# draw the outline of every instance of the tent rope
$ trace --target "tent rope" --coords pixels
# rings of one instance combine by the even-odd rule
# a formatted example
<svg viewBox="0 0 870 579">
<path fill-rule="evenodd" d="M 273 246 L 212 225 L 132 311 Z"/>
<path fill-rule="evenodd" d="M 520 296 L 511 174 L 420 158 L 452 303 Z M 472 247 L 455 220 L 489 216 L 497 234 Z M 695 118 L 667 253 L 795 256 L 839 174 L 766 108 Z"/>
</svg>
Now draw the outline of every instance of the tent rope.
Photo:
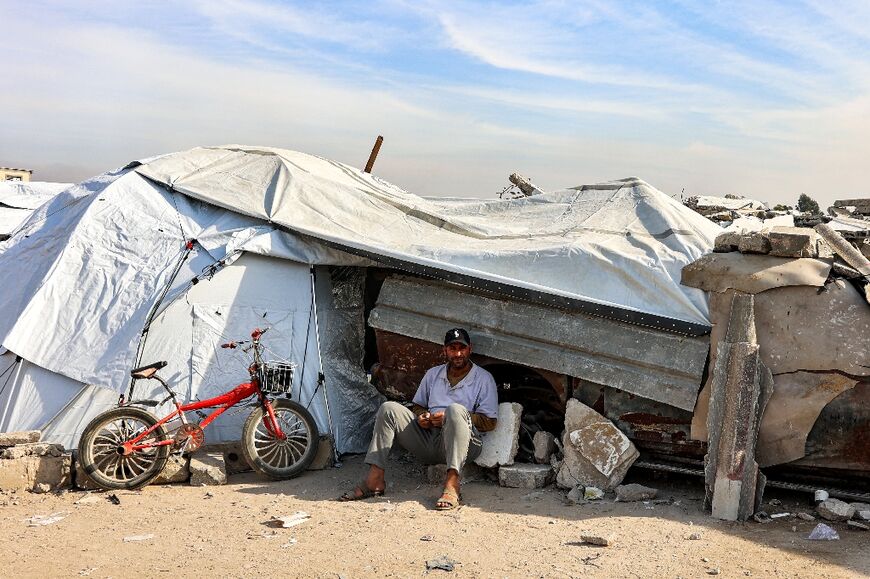
<svg viewBox="0 0 870 579">
<path fill-rule="evenodd" d="M 14 367 L 22 361 L 22 357 L 17 355 L 15 359 L 10 365 L 10 366 L 1 373 L 0 374 L 1 379 L 6 373 L 11 371 Z M 10 373 L 3 385 L 0 389 L 0 395 L 2 395 L 9 383 L 9 382 L 13 375 L 14 374 Z"/>
</svg>

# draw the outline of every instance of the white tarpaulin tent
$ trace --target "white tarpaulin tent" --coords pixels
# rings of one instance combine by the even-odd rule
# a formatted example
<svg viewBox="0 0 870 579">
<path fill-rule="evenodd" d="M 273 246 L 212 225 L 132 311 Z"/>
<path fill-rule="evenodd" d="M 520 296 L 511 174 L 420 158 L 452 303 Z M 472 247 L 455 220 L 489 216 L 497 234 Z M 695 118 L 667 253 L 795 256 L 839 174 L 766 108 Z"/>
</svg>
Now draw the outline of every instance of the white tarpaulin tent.
<svg viewBox="0 0 870 579">
<path fill-rule="evenodd" d="M 21 230 L 0 246 L 0 277 L 16 283 L 0 295 L 0 344 L 9 351 L 0 358 L 0 430 L 45 427 L 69 447 L 90 415 L 111 404 L 129 386 L 128 370 L 137 363 L 167 358 L 169 379 L 185 397 L 203 399 L 244 378 L 243 365 L 215 351 L 217 344 L 266 324 L 274 329 L 265 339 L 276 357 L 292 360 L 306 369 L 297 398 L 306 403 L 315 394 L 318 352 L 322 354 L 337 449 L 342 452 L 364 451 L 379 396 L 366 383 L 362 366 L 362 313 L 361 292 L 345 291 L 336 284 L 362 284 L 359 276 L 330 277 L 328 266 L 364 266 L 379 262 L 480 281 L 604 307 L 603 312 L 625 312 L 704 327 L 710 322 L 704 292 L 679 286 L 680 269 L 710 250 L 719 227 L 643 182 L 632 179 L 512 200 L 448 202 L 420 198 L 349 166 L 293 151 L 232 146 L 194 149 L 105 174 L 68 189 L 35 212 Z M 214 441 L 238 438 L 240 416 L 207 431 Z M 322 390 L 313 398 L 312 411 L 323 434 L 328 431 Z M 320 349 L 312 337 L 312 296 L 316 298 L 321 338 Z M 313 296 L 309 264 L 319 266 Z"/>
<path fill-rule="evenodd" d="M 58 193 L 72 185 L 72 183 L 0 181 L 0 239 L 5 239 L 30 216 L 33 211 Z"/>
</svg>

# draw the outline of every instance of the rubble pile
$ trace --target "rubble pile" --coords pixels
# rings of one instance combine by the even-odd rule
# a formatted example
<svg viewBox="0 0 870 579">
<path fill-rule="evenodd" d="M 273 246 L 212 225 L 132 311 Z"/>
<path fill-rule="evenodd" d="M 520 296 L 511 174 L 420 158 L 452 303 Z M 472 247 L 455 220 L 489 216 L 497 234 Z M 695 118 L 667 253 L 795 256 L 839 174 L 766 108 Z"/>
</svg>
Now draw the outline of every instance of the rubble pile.
<svg viewBox="0 0 870 579">
<path fill-rule="evenodd" d="M 71 457 L 65 453 L 61 445 L 40 442 L 41 431 L 0 433 L 0 490 L 25 490 L 35 492 L 51 492 L 70 485 Z"/>
<path fill-rule="evenodd" d="M 703 196 L 692 196 L 683 201 L 684 205 L 713 221 L 721 225 L 726 226 L 743 217 L 753 217 L 759 219 L 768 219 L 785 213 L 772 211 L 763 202 L 735 195 L 726 195 L 725 197 Z"/>
</svg>

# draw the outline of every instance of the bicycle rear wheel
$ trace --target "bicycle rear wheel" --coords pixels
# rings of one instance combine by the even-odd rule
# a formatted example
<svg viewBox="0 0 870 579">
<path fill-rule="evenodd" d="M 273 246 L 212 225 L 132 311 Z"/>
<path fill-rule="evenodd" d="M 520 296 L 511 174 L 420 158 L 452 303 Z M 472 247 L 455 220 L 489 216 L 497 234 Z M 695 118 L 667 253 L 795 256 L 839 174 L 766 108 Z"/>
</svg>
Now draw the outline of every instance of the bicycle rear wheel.
<svg viewBox="0 0 870 579">
<path fill-rule="evenodd" d="M 246 459 L 253 469 L 273 479 L 287 479 L 299 475 L 310 465 L 316 455 L 319 438 L 319 431 L 311 414 L 302 405 L 290 400 L 282 399 L 272 401 L 275 417 L 285 438 L 281 439 L 275 436 L 267 427 L 262 406 L 255 408 L 244 423 L 242 439 L 242 450 Z"/>
<path fill-rule="evenodd" d="M 94 483 L 106 489 L 134 489 L 144 486 L 161 473 L 166 463 L 170 450 L 168 445 L 145 449 L 124 455 L 121 451 L 123 443 L 137 436 L 158 423 L 157 418 L 147 411 L 133 407 L 121 407 L 103 413 L 94 418 L 84 430 L 79 443 L 78 456 L 85 473 Z M 139 443 L 146 444 L 153 444 L 167 439 L 167 433 L 161 424 Z"/>
</svg>

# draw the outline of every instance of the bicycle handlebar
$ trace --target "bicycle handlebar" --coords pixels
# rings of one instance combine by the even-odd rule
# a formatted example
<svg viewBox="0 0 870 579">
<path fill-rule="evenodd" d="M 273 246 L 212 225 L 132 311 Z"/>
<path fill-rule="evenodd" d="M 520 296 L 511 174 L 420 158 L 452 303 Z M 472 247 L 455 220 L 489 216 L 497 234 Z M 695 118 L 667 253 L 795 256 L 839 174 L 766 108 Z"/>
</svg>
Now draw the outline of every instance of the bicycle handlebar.
<svg viewBox="0 0 870 579">
<path fill-rule="evenodd" d="M 240 341 L 233 341 L 221 344 L 220 347 L 225 348 L 234 349 L 238 347 L 239 345 L 248 343 L 250 340 L 244 340 Z M 269 328 L 264 329 L 256 328 L 252 331 L 251 336 L 252 340 L 257 340 L 269 330 Z"/>
</svg>

